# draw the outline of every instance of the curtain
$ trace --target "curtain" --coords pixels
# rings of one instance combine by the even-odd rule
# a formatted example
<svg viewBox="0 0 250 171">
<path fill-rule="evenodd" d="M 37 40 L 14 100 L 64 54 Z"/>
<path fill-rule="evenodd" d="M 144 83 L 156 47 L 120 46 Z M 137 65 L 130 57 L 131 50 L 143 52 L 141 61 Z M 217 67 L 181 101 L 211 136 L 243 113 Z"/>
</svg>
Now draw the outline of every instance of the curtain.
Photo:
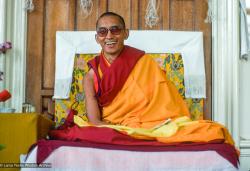
<svg viewBox="0 0 250 171">
<path fill-rule="evenodd" d="M 22 104 L 24 103 L 25 95 L 25 74 L 26 66 L 25 68 L 26 54 L 26 17 L 27 19 L 25 8 L 25 0 L 0 0 L 0 43 L 7 41 L 12 42 L 12 49 L 8 50 L 6 54 L 1 54 L 0 59 L 0 68 L 4 73 L 4 80 L 0 82 L 0 91 L 6 89 L 13 95 L 10 99 L 0 105 L 3 107 L 15 108 L 16 112 L 22 112 Z"/>
<path fill-rule="evenodd" d="M 5 8 L 6 10 L 5 5 L 6 5 L 5 0 L 0 0 L 0 43 L 3 43 L 5 40 L 5 11 L 6 13 Z M 5 56 L 4 54 L 0 54 L 0 72 L 3 72 L 4 74 L 5 67 L 4 69 L 5 64 L 4 66 L 5 60 Z M 0 93 L 4 88 L 4 80 L 3 80 L 1 81 L 0 82 Z M 3 107 L 4 104 L 2 103 L 0 103 L 0 107 Z"/>
</svg>

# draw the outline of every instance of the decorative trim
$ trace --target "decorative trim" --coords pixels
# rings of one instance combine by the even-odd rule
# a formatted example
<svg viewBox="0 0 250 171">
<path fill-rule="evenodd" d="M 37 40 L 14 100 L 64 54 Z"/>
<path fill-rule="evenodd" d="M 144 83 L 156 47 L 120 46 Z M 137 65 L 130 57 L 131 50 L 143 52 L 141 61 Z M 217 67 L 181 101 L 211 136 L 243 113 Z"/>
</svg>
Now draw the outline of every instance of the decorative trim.
<svg viewBox="0 0 250 171">
<path fill-rule="evenodd" d="M 8 52 L 5 56 L 5 78 L 4 87 L 10 91 L 12 95 L 12 98 L 6 102 L 5 102 L 4 106 L 7 107 L 15 108 L 17 113 L 22 111 L 22 104 L 25 99 L 25 86 L 26 56 L 26 35 L 27 17 L 26 12 L 24 9 L 25 5 L 25 1 L 6 1 L 6 29 L 5 31 L 6 39 L 12 42 L 13 46 L 12 50 Z"/>
<path fill-rule="evenodd" d="M 213 98 L 213 120 L 217 121 L 223 124 L 228 128 L 234 139 L 237 147 L 239 145 L 239 109 L 238 105 L 239 95 L 239 75 L 238 77 L 239 69 L 239 25 L 236 23 L 239 23 L 239 2 L 234 0 L 213 0 L 213 13 L 215 18 L 213 22 L 212 28 L 213 60 Z"/>
<path fill-rule="evenodd" d="M 214 19 L 214 16 L 212 8 L 212 0 L 207 0 L 208 6 L 207 16 L 205 20 L 205 23 L 212 23 Z"/>
<path fill-rule="evenodd" d="M 84 14 L 84 18 L 87 18 L 92 12 L 93 7 L 93 3 L 92 0 L 80 0 L 80 6 L 83 13 Z"/>
<path fill-rule="evenodd" d="M 25 3 L 24 9 L 27 11 L 31 12 L 35 9 L 34 8 L 33 0 L 26 0 Z"/>
<path fill-rule="evenodd" d="M 146 10 L 145 21 L 147 27 L 148 25 L 151 29 L 152 27 L 157 25 L 159 20 L 159 17 L 157 12 L 159 8 L 160 3 L 159 1 L 157 5 L 157 0 L 148 0 L 148 2 Z"/>
</svg>

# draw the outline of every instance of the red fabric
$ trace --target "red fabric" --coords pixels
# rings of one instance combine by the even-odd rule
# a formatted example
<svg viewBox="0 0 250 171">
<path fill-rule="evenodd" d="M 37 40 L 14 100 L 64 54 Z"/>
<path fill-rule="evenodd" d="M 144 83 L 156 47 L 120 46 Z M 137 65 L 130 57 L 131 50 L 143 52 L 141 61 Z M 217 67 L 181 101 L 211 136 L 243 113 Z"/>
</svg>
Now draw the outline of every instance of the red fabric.
<svg viewBox="0 0 250 171">
<path fill-rule="evenodd" d="M 88 62 L 89 67 L 93 69 L 99 80 L 99 90 L 97 95 L 98 101 L 100 106 L 106 106 L 112 102 L 112 101 L 116 96 L 118 92 L 119 92 L 126 81 L 130 73 L 137 62 L 145 53 L 146 52 L 127 46 L 125 46 L 121 53 L 113 63 L 108 67 L 107 66 L 104 59 L 102 57 L 98 56 L 92 60 Z M 102 78 L 101 79 L 98 72 L 98 68 L 99 64 L 103 74 Z"/>
<path fill-rule="evenodd" d="M 37 162 L 41 163 L 49 156 L 51 152 L 59 147 L 64 146 L 89 147 L 105 149 L 119 150 L 142 151 L 148 152 L 153 151 L 158 151 L 156 152 L 165 151 L 207 151 L 211 150 L 215 151 L 230 162 L 236 167 L 238 167 L 238 156 L 236 151 L 234 147 L 230 145 L 221 142 L 201 143 L 184 143 L 166 144 L 155 141 L 147 141 L 143 140 L 135 139 L 129 136 L 118 132 L 113 129 L 109 128 L 89 127 L 84 127 L 80 128 L 76 125 L 71 128 L 68 128 L 64 130 L 54 130 L 50 132 L 50 137 L 58 140 L 42 140 L 38 141 Z"/>
<path fill-rule="evenodd" d="M 98 83 L 98 79 L 95 73 L 94 75 L 94 83 L 95 93 L 98 94 L 98 86 L 99 88 Z"/>
<path fill-rule="evenodd" d="M 101 53 L 100 56 L 100 66 L 102 73 L 105 73 L 107 69 L 112 65 L 108 63 L 107 58 L 106 60 L 103 53 Z"/>
<path fill-rule="evenodd" d="M 149 146 L 156 145 L 160 145 L 164 146 L 165 144 L 155 141 L 147 141 L 135 139 L 127 135 L 121 133 L 113 129 L 104 127 L 96 127 L 92 126 L 84 127 L 79 127 L 76 125 L 72 126 L 74 127 L 68 127 L 67 129 L 61 130 L 53 130 L 49 132 L 49 136 L 53 139 L 61 140 L 74 141 L 89 141 L 97 143 L 115 144 L 122 145 L 151 145 Z"/>
<path fill-rule="evenodd" d="M 76 110 L 72 109 L 70 109 L 70 110 L 65 121 L 62 125 L 57 128 L 57 129 L 62 130 L 64 130 L 68 128 L 69 127 L 75 126 L 74 125 L 74 115 L 77 115 L 78 112 Z"/>
<path fill-rule="evenodd" d="M 11 98 L 11 95 L 9 91 L 5 89 L 6 90 L 1 91 L 0 94 L 0 102 L 4 102 L 10 98 Z"/>
</svg>

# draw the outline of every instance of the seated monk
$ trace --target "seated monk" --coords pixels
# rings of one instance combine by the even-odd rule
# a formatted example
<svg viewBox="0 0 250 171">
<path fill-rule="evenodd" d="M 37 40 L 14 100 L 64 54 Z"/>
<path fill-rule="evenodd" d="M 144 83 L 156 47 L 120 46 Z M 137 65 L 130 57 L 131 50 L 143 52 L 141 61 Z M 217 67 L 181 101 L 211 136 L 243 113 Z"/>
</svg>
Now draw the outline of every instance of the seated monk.
<svg viewBox="0 0 250 171">
<path fill-rule="evenodd" d="M 99 17 L 96 24 L 97 33 L 95 36 L 97 42 L 102 48 L 101 53 L 88 63 L 90 69 L 84 78 L 84 88 L 86 99 L 86 103 L 87 115 L 90 123 L 94 125 L 117 125 L 135 128 L 151 129 L 156 127 L 169 120 L 175 120 L 180 117 L 184 116 L 189 117 L 190 115 L 187 105 L 171 82 L 166 78 L 165 74 L 151 57 L 147 56 L 144 51 L 124 45 L 124 41 L 129 37 L 129 31 L 126 27 L 124 20 L 120 15 L 110 12 L 106 12 Z M 234 143 L 226 128 L 217 123 L 210 121 L 191 121 L 181 125 L 172 136 L 166 137 L 156 137 L 156 140 L 164 143 L 181 142 L 209 142 L 217 140 L 222 140 L 230 144 Z"/>
<path fill-rule="evenodd" d="M 160 68 L 156 62 L 152 58 L 147 56 L 144 51 L 127 46 L 124 45 L 124 40 L 128 38 L 130 32 L 126 28 L 122 17 L 114 13 L 109 12 L 103 14 L 98 20 L 96 26 L 97 29 L 96 40 L 102 47 L 102 51 L 99 56 L 92 60 L 88 63 L 90 68 L 84 79 L 84 87 L 86 98 L 86 107 L 89 121 L 94 124 L 106 124 L 110 123 L 134 127 L 150 128 L 170 118 L 173 118 L 185 115 L 188 116 L 190 115 L 187 107 L 184 101 L 170 81 L 166 79 L 165 73 Z"/>
</svg>

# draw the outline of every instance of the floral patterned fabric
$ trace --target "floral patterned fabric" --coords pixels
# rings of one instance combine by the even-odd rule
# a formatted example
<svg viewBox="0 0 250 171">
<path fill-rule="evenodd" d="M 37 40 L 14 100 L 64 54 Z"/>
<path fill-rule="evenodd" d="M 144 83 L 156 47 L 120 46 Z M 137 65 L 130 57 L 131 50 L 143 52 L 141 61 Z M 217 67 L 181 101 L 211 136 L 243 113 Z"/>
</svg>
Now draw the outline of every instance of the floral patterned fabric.
<svg viewBox="0 0 250 171">
<path fill-rule="evenodd" d="M 87 73 L 88 69 L 87 62 L 95 56 L 95 54 L 76 54 L 75 58 L 75 62 L 73 74 L 73 79 L 71 87 L 70 98 L 66 100 L 56 100 L 55 105 L 55 117 L 56 127 L 64 123 L 66 117 L 70 109 L 74 109 L 78 111 L 78 115 L 85 120 L 87 120 L 85 105 L 84 100 L 85 96 L 84 95 L 83 85 L 82 83 L 84 75 Z M 203 119 L 203 107 L 204 99 L 193 99 L 189 98 L 185 99 L 184 95 L 185 91 L 184 82 L 184 69 L 183 62 L 181 54 L 177 53 L 173 54 L 169 53 L 162 54 L 149 54 L 159 65 L 166 73 L 167 78 L 174 83 L 182 97 L 184 98 L 188 105 L 191 113 L 191 118 L 194 120 Z"/>
</svg>

